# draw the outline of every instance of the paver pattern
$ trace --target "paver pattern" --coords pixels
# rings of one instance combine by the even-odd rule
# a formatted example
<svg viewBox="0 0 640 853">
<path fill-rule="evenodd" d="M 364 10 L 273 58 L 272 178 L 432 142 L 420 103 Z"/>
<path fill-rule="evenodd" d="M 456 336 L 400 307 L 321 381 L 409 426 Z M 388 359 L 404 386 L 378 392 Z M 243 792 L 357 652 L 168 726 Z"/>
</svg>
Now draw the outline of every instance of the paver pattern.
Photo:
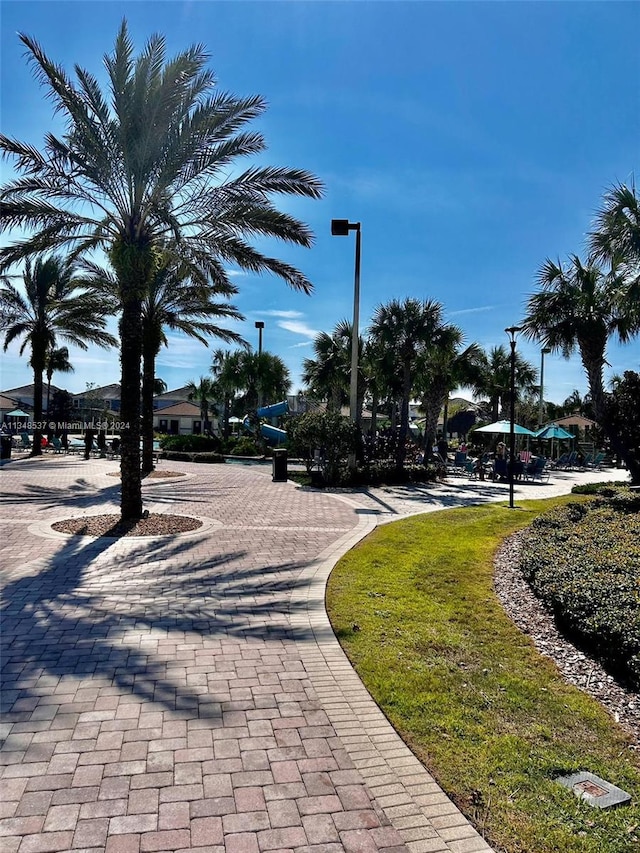
<svg viewBox="0 0 640 853">
<path fill-rule="evenodd" d="M 410 513 L 481 499 L 504 499 L 505 491 L 484 483 L 332 494 L 297 489 L 292 483 L 272 483 L 269 467 L 161 465 L 186 471 L 189 477 L 145 482 L 145 508 L 204 518 L 204 529 L 184 536 L 96 541 L 52 533 L 50 523 L 59 518 L 117 510 L 119 484 L 106 474 L 117 466 L 112 462 L 53 456 L 42 460 L 12 461 L 2 467 L 0 560 L 5 578 L 2 606 L 2 763 L 0 767 L 0 850 L 12 853 L 43 853 L 59 851 L 123 853 L 198 851 L 202 853 L 369 853 L 472 853 L 490 849 L 395 734 L 351 668 L 331 632 L 323 605 L 325 580 L 336 559 L 378 523 Z M 535 491 L 569 489 L 568 481 Z"/>
</svg>

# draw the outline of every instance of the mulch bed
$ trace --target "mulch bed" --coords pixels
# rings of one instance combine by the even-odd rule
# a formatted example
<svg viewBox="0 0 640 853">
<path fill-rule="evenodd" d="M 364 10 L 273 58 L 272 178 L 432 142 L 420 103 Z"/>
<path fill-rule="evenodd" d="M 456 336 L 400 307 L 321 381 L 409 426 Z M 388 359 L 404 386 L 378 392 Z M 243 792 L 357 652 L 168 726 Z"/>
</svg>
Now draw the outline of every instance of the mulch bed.
<svg viewBox="0 0 640 853">
<path fill-rule="evenodd" d="M 151 514 L 147 517 L 135 521 L 121 522 L 119 515 L 111 514 L 104 514 L 63 520 L 52 524 L 52 529 L 56 531 L 74 535 L 114 538 L 148 536 L 174 535 L 198 529 L 203 525 L 199 519 L 182 516 L 158 514 Z"/>
<path fill-rule="evenodd" d="M 143 479 L 170 478 L 182 477 L 186 476 L 185 472 L 161 470 L 155 470 L 143 476 Z M 108 472 L 107 475 L 108 476 L 120 479 L 121 475 L 119 471 L 114 472 Z"/>
</svg>

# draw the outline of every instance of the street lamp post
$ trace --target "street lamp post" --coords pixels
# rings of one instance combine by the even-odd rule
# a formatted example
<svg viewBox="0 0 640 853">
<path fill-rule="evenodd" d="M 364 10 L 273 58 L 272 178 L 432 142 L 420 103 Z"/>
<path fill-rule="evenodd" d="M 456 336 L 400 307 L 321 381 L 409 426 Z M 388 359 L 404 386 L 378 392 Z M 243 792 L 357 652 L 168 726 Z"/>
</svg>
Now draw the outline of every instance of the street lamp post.
<svg viewBox="0 0 640 853">
<path fill-rule="evenodd" d="M 259 336 L 258 347 L 258 378 L 257 386 L 258 384 L 257 405 L 259 409 L 262 404 L 261 370 L 261 361 L 262 349 L 263 331 L 265 324 L 263 321 L 255 321 L 255 328 L 258 329 Z"/>
<path fill-rule="evenodd" d="M 358 410 L 358 353 L 359 331 L 359 304 L 360 280 L 361 232 L 361 222 L 351 223 L 347 220 L 333 219 L 331 223 L 331 235 L 336 236 L 347 236 L 349 231 L 356 230 L 355 257 L 354 302 L 351 353 L 350 386 L 350 417 L 353 422 L 360 424 L 360 414 Z"/>
<path fill-rule="evenodd" d="M 255 321 L 255 328 L 258 329 L 259 334 L 258 353 L 260 356 L 262 353 L 262 347 L 263 331 L 265 324 L 263 321 Z"/>
<path fill-rule="evenodd" d="M 510 442 L 508 470 L 509 492 L 509 508 L 514 509 L 514 476 L 515 454 L 515 367 L 516 345 L 516 335 L 522 328 L 513 326 L 505 329 L 505 332 L 509 335 L 511 352 L 510 359 L 510 432 L 509 436 Z"/>
<path fill-rule="evenodd" d="M 541 351 L 540 383 L 540 396 L 539 401 L 538 424 L 538 428 L 541 428 L 543 423 L 543 412 L 544 404 L 543 406 L 544 384 L 544 359 L 545 355 L 550 354 L 552 349 L 544 347 Z"/>
</svg>

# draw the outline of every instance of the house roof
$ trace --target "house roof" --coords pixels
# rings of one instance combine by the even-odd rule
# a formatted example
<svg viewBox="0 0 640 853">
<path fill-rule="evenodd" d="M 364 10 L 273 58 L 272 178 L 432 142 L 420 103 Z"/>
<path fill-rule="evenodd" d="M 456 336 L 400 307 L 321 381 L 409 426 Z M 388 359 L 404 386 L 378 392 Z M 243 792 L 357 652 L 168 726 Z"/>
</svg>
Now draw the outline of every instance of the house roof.
<svg viewBox="0 0 640 853">
<path fill-rule="evenodd" d="M 201 415 L 200 408 L 192 403 L 188 402 L 181 402 L 176 404 L 157 409 L 154 414 L 157 417 L 162 417 L 164 420 L 166 416 L 183 417 L 191 417 L 200 419 Z"/>
<path fill-rule="evenodd" d="M 597 422 L 591 419 L 585 417 L 579 414 L 573 414 L 571 415 L 556 419 L 552 422 L 548 423 L 554 423 L 560 426 L 576 426 L 583 429 L 589 427 L 587 428 L 597 427 Z"/>
<path fill-rule="evenodd" d="M 85 389 L 84 391 L 71 395 L 75 398 L 83 398 L 90 394 L 93 396 L 111 400 L 119 400 L 121 396 L 121 387 L 119 383 L 113 383 L 100 387 Z"/>
<path fill-rule="evenodd" d="M 12 410 L 17 408 L 21 405 L 19 401 L 4 394 L 0 392 L 0 410 Z"/>
<path fill-rule="evenodd" d="M 158 395 L 154 395 L 154 399 L 156 402 L 165 401 L 165 400 L 169 402 L 177 400 L 188 401 L 189 392 L 186 386 L 168 391 Z"/>
</svg>

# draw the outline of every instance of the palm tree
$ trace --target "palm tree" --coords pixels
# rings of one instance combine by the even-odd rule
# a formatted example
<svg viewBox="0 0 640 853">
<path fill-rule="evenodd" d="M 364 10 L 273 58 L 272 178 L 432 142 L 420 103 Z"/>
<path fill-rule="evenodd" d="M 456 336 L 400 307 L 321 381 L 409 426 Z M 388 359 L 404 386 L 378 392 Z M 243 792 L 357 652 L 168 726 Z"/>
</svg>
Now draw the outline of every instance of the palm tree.
<svg viewBox="0 0 640 853">
<path fill-rule="evenodd" d="M 190 400 L 199 401 L 203 432 L 209 431 L 209 414 L 210 404 L 214 399 L 216 390 L 214 380 L 201 376 L 197 385 L 194 381 L 188 382 L 186 386 Z"/>
<path fill-rule="evenodd" d="M 409 430 L 409 406 L 418 364 L 438 328 L 442 325 L 442 305 L 436 301 L 407 298 L 402 302 L 394 300 L 377 307 L 373 317 L 370 333 L 374 345 L 380 352 L 382 358 L 392 362 L 396 372 L 401 378 L 401 414 L 396 457 L 396 467 L 401 470 L 406 453 L 406 442 Z"/>
<path fill-rule="evenodd" d="M 585 406 L 585 400 L 580 393 L 578 389 L 575 389 L 564 401 L 562 405 L 567 415 L 575 413 L 582 414 Z"/>
<path fill-rule="evenodd" d="M 491 407 L 491 417 L 493 421 L 498 420 L 500 414 L 508 405 L 510 397 L 510 353 L 505 346 L 501 345 L 492 348 L 480 370 L 480 374 L 476 382 L 472 384 L 474 392 L 477 396 L 488 397 Z M 516 351 L 515 363 L 516 396 L 519 388 L 526 393 L 534 390 L 537 379 L 537 370 Z"/>
<path fill-rule="evenodd" d="M 254 411 L 258 408 L 259 391 L 264 402 L 276 402 L 282 400 L 287 395 L 291 385 L 290 373 L 283 360 L 278 356 L 265 351 L 258 353 L 246 350 L 239 353 L 238 360 L 240 390 L 244 391 L 246 411 Z"/>
<path fill-rule="evenodd" d="M 68 373 L 74 372 L 74 368 L 69 359 L 69 351 L 67 347 L 61 347 L 59 348 L 52 348 L 48 350 L 45 359 L 45 371 L 47 379 L 47 386 L 46 409 L 48 416 L 50 403 L 50 392 L 51 384 L 54 372 Z"/>
<path fill-rule="evenodd" d="M 525 335 L 567 358 L 578 349 L 587 376 L 595 420 L 604 427 L 605 397 L 603 371 L 606 361 L 606 348 L 609 337 L 616 333 L 621 343 L 627 343 L 634 334 L 634 324 L 625 313 L 621 311 L 617 294 L 619 279 L 615 273 L 607 274 L 596 264 L 583 264 L 574 254 L 565 266 L 547 259 L 538 272 L 540 291 L 529 298 L 526 316 L 521 324 Z"/>
<path fill-rule="evenodd" d="M 458 326 L 446 324 L 437 330 L 429 346 L 424 353 L 420 363 L 417 386 L 422 398 L 422 408 L 425 413 L 424 459 L 426 463 L 430 455 L 429 451 L 435 442 L 437 434 L 437 424 L 441 409 L 445 406 L 445 414 L 450 392 L 461 385 L 471 387 L 478 382 L 486 360 L 482 349 L 474 342 L 461 351 L 464 338 L 462 330 Z M 443 432 L 446 438 L 446 414 Z"/>
<path fill-rule="evenodd" d="M 38 257 L 33 264 L 26 260 L 23 276 L 24 296 L 4 275 L 0 289 L 0 331 L 4 333 L 4 352 L 13 340 L 22 339 L 20 350 L 21 356 L 28 346 L 31 351 L 30 362 L 34 377 L 34 420 L 35 424 L 31 456 L 41 455 L 43 386 L 43 375 L 47 368 L 47 357 L 56 347 L 57 340 L 62 339 L 87 351 L 89 342 L 106 348 L 116 344 L 114 337 L 104 331 L 109 308 L 105 300 L 88 287 L 86 281 L 75 277 L 76 269 L 72 260 L 54 254 L 46 258 Z"/>
<path fill-rule="evenodd" d="M 173 262 L 171 258 L 165 256 L 158 267 L 143 301 L 142 311 L 143 331 L 142 426 L 143 441 L 142 460 L 142 473 L 153 471 L 153 403 L 156 359 L 162 345 L 168 346 L 164 328 L 180 332 L 199 341 L 207 347 L 209 338 L 214 337 L 230 342 L 242 343 L 244 339 L 238 334 L 222 327 L 211 321 L 222 318 L 243 319 L 241 314 L 233 306 L 221 301 L 219 297 L 228 295 L 226 288 L 200 279 L 189 270 Z M 203 430 L 207 429 L 208 416 L 204 417 Z"/>
<path fill-rule="evenodd" d="M 214 377 L 214 395 L 216 400 L 222 400 L 222 433 L 225 440 L 229 438 L 229 420 L 232 402 L 236 394 L 241 389 L 240 362 L 241 350 L 230 352 L 219 349 L 214 352 L 211 367 L 211 372 Z"/>
<path fill-rule="evenodd" d="M 109 89 L 104 94 L 95 76 L 76 65 L 76 82 L 48 58 L 38 44 L 25 34 L 20 36 L 38 76 L 67 124 L 62 139 L 48 133 L 42 153 L 32 146 L 0 135 L 0 152 L 13 159 L 20 177 L 4 186 L 0 220 L 2 229 L 21 228 L 34 233 L 0 251 L 0 271 L 42 249 L 70 246 L 77 255 L 100 247 L 106 252 L 116 275 L 121 309 L 121 418 L 127 425 L 121 433 L 121 512 L 123 519 L 139 519 L 142 514 L 140 458 L 140 368 L 142 357 L 142 305 L 155 271 L 156 252 L 161 249 L 207 273 L 211 281 L 228 283 L 227 264 L 256 273 L 270 271 L 294 288 L 310 293 L 313 285 L 294 267 L 256 251 L 247 239 L 266 236 L 309 247 L 313 236 L 304 223 L 276 209 L 270 195 L 280 193 L 319 198 L 322 184 L 306 171 L 265 166 L 233 169 L 235 159 L 261 153 L 266 146 L 261 133 L 244 131 L 242 127 L 265 112 L 265 102 L 258 96 L 242 98 L 213 91 L 215 81 L 204 48 L 197 44 L 168 61 L 164 37 L 153 35 L 137 57 L 124 21 L 111 54 L 104 57 Z"/>
<path fill-rule="evenodd" d="M 640 199 L 634 185 L 617 184 L 611 187 L 604 196 L 603 204 L 596 217 L 594 230 L 589 236 L 589 245 L 594 261 L 608 262 L 613 272 L 617 273 L 619 286 L 616 293 L 618 310 L 631 321 L 637 331 L 640 326 Z"/>
<path fill-rule="evenodd" d="M 326 399 L 328 411 L 340 412 L 343 404 L 349 401 L 351 360 L 351 324 L 342 319 L 336 326 L 331 334 L 322 331 L 315 338 L 313 344 L 315 359 L 303 359 L 302 372 L 302 381 L 312 395 L 320 399 Z"/>
<path fill-rule="evenodd" d="M 591 250 L 594 260 L 602 261 L 616 259 L 621 263 L 639 265 L 640 261 L 640 199 L 634 185 L 617 184 L 612 186 L 605 194 L 602 206 L 596 215 L 595 226 L 589 237 Z"/>
</svg>

